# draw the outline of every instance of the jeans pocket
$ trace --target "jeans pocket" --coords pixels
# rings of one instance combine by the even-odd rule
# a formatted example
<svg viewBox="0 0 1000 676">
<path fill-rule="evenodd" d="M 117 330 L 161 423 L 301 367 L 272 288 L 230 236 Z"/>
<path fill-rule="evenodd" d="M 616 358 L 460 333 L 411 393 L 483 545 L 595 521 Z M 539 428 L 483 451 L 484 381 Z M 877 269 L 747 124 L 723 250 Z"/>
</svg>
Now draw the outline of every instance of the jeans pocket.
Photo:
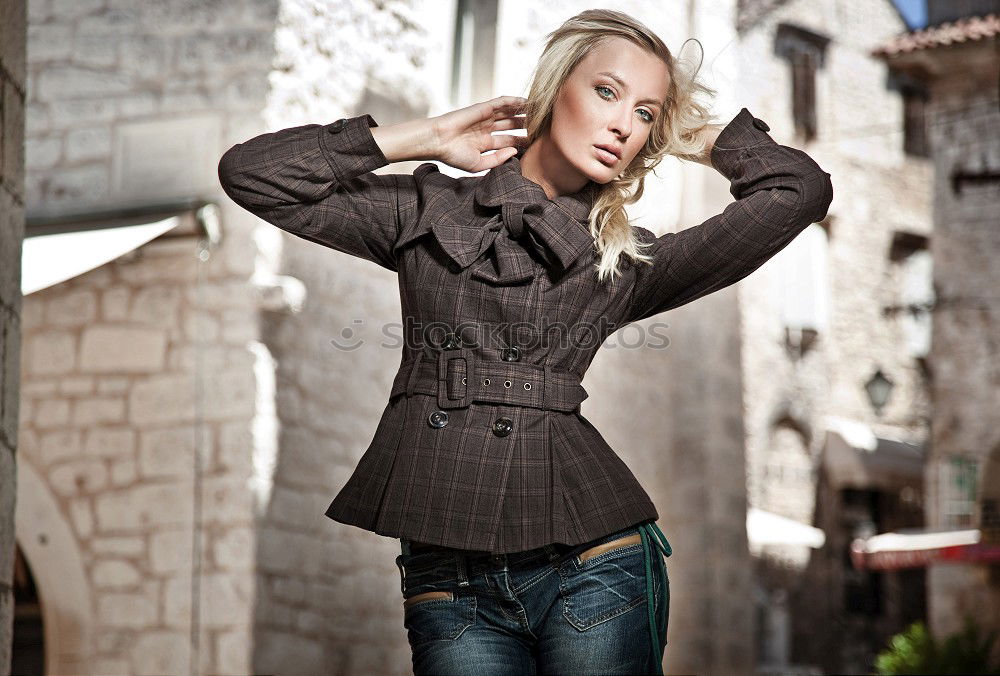
<svg viewBox="0 0 1000 676">
<path fill-rule="evenodd" d="M 576 555 L 569 565 L 561 568 L 561 593 L 563 601 L 563 616 L 578 630 L 583 631 L 645 604 L 647 594 L 644 551 L 639 535 L 635 535 L 593 547 Z"/>
<path fill-rule="evenodd" d="M 411 648 L 430 641 L 443 640 L 455 640 L 467 629 L 476 623 L 477 599 L 474 594 L 450 590 L 435 590 L 416 594 L 404 600 L 404 624 Z"/>
</svg>

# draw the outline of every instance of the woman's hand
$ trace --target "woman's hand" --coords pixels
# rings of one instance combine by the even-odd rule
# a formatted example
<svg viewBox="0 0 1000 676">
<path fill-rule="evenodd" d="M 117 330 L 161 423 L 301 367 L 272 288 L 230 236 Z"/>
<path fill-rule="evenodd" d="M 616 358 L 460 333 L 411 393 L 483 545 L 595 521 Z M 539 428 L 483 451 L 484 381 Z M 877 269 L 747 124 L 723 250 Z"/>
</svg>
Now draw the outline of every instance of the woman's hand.
<svg viewBox="0 0 1000 676">
<path fill-rule="evenodd" d="M 490 169 L 503 163 L 515 154 L 526 142 L 526 137 L 512 134 L 495 135 L 491 132 L 524 129 L 524 117 L 515 117 L 523 112 L 526 98 L 513 96 L 502 96 L 432 118 L 435 141 L 434 158 L 458 169 L 474 173 Z M 497 152 L 487 155 L 481 153 L 493 150 Z"/>
</svg>

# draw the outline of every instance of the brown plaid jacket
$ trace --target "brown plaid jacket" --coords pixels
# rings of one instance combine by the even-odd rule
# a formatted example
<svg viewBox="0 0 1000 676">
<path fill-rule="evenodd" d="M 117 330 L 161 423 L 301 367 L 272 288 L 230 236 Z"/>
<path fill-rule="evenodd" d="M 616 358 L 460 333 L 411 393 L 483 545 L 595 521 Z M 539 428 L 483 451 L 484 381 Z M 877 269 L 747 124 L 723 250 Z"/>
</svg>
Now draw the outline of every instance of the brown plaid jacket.
<svg viewBox="0 0 1000 676">
<path fill-rule="evenodd" d="M 406 339 L 392 391 L 372 440 L 354 472 L 324 513 L 334 520 L 387 536 L 470 550 L 507 554 L 557 542 L 576 546 L 659 515 L 639 481 L 579 409 L 587 394 L 579 383 L 603 341 L 625 325 L 675 308 L 742 280 L 778 252 L 811 223 L 824 219 L 832 199 L 831 178 L 803 151 L 774 142 L 765 123 L 743 108 L 718 136 L 711 157 L 713 164 L 730 182 L 734 202 L 698 226 L 657 237 L 645 228 L 633 226 L 655 260 L 653 266 L 622 259 L 623 275 L 610 285 L 596 280 L 597 252 L 587 224 L 596 184 L 549 201 L 539 185 L 521 176 L 519 154 L 481 176 L 449 177 L 428 161 L 409 174 L 373 174 L 388 162 L 369 129 L 378 124 L 367 113 L 324 125 L 308 124 L 259 135 L 226 151 L 219 164 L 221 186 L 236 203 L 268 222 L 299 237 L 371 261 L 398 274 Z"/>
</svg>

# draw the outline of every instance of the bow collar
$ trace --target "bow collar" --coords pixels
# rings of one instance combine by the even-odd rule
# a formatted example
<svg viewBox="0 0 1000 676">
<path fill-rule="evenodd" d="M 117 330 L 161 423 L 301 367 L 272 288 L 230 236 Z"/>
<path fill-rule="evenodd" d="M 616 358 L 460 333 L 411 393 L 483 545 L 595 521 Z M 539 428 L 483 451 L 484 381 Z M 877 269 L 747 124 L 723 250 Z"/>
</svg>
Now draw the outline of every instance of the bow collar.
<svg viewBox="0 0 1000 676">
<path fill-rule="evenodd" d="M 540 185 L 521 175 L 520 159 L 523 150 L 477 179 L 473 193 L 474 202 L 486 210 L 498 212 L 491 218 L 462 218 L 451 211 L 445 211 L 430 218 L 424 227 L 406 240 L 430 230 L 453 263 L 453 269 L 463 269 L 479 261 L 473 272 L 474 277 L 497 284 L 512 284 L 528 281 L 534 277 L 538 258 L 547 267 L 561 272 L 567 269 L 583 254 L 595 245 L 588 224 L 597 184 L 590 182 L 579 192 L 550 200 Z M 489 250 L 491 255 L 479 260 Z"/>
</svg>

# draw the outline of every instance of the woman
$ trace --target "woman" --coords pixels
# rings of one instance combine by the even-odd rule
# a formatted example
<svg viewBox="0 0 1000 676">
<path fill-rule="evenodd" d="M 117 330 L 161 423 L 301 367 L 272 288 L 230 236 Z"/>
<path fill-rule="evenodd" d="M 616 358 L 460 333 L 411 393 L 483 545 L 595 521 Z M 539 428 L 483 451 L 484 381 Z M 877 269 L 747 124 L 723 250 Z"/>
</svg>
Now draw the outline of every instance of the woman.
<svg viewBox="0 0 1000 676">
<path fill-rule="evenodd" d="M 220 182 L 234 201 L 265 220 L 304 239 L 363 258 L 398 273 L 406 332 L 401 364 L 373 440 L 352 476 L 325 513 L 334 520 L 400 539 L 399 569 L 406 627 L 416 674 L 660 673 L 669 613 L 669 584 L 665 562 L 671 547 L 655 523 L 659 515 L 640 483 L 579 410 L 586 393 L 579 383 L 604 339 L 628 323 L 653 316 L 735 283 L 763 264 L 810 224 L 824 218 L 832 198 L 831 177 L 801 150 L 777 144 L 745 107 L 727 126 L 708 124 L 706 108 L 693 97 L 711 92 L 648 28 L 622 12 L 588 9 L 550 34 L 526 99 L 505 96 L 429 119 L 379 127 L 369 115 L 275 131 L 234 146 L 220 161 Z M 667 154 L 712 166 L 730 180 L 735 203 L 698 226 L 658 237 L 629 223 L 624 207 L 641 197 L 644 178 Z M 480 176 L 448 177 L 427 161 L 411 174 L 376 174 L 371 171 L 394 161 L 430 158 Z M 524 127 L 527 135 L 494 134 Z"/>
</svg>

